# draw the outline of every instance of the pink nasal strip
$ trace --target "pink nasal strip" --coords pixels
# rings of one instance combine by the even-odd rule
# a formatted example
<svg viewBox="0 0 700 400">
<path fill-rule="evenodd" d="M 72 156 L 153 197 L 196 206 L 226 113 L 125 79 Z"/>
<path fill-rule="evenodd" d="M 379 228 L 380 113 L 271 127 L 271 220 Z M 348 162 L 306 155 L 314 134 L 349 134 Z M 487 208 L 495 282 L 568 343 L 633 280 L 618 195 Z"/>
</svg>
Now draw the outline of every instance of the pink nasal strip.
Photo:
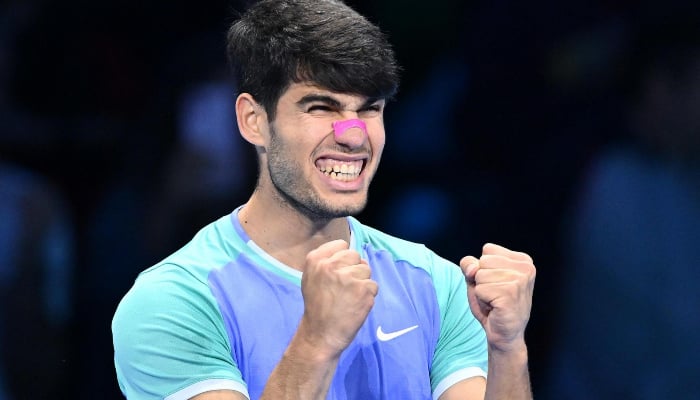
<svg viewBox="0 0 700 400">
<path fill-rule="evenodd" d="M 362 120 L 358 119 L 347 119 L 349 120 L 336 121 L 332 123 L 334 131 L 335 137 L 337 138 L 345 133 L 349 129 L 354 128 L 358 128 L 365 134 L 363 135 L 368 136 L 366 124 Z"/>
</svg>

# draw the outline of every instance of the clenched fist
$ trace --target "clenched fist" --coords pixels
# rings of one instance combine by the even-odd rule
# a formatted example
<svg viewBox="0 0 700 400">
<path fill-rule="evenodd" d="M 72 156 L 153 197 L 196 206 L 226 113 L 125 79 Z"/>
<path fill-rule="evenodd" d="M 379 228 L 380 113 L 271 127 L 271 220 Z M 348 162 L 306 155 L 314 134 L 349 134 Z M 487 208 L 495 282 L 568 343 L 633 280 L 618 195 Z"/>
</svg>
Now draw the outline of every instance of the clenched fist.
<svg viewBox="0 0 700 400">
<path fill-rule="evenodd" d="M 357 251 L 350 249 L 347 241 L 335 240 L 324 244 L 307 254 L 301 285 L 305 308 L 301 323 L 306 327 L 305 331 L 320 351 L 326 350 L 328 355 L 338 355 L 349 345 L 364 322 L 374 303 L 374 299 L 378 292 L 378 284 L 370 278 L 370 268 Z"/>
<path fill-rule="evenodd" d="M 524 333 L 530 314 L 536 271 L 531 257 L 525 253 L 512 251 L 504 247 L 493 244 L 485 244 L 480 259 L 470 256 L 466 256 L 459 262 L 467 281 L 468 295 L 471 311 L 484 327 L 489 345 L 493 348 L 505 351 L 509 350 L 511 346 L 521 343 L 524 339 Z"/>
</svg>

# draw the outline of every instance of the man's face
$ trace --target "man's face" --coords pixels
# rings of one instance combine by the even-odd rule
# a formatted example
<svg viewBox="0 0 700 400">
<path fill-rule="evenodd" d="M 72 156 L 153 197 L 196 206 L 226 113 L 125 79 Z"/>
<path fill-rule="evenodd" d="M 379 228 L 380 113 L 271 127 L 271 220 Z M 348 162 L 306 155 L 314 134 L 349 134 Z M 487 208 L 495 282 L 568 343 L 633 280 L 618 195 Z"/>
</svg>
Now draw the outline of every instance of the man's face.
<svg viewBox="0 0 700 400">
<path fill-rule="evenodd" d="M 385 100 L 369 99 L 362 96 L 337 93 L 306 83 L 293 83 L 280 98 L 277 105 L 276 118 L 270 125 L 270 140 L 266 150 L 268 173 L 274 189 L 281 198 L 295 208 L 313 219 L 326 219 L 358 214 L 366 206 L 368 187 L 377 169 L 385 141 L 383 114 Z M 367 134 L 356 128 L 349 129 L 341 135 L 335 136 L 332 122 L 355 118 L 363 120 L 367 127 Z"/>
</svg>

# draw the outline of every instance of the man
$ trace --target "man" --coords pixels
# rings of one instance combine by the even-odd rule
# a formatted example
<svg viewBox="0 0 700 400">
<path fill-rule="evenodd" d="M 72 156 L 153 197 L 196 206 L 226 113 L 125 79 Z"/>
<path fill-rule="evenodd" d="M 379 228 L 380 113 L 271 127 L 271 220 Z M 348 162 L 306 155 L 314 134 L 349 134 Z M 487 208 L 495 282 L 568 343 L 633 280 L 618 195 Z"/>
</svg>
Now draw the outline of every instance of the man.
<svg viewBox="0 0 700 400">
<path fill-rule="evenodd" d="M 464 257 L 459 268 L 420 245 L 396 239 L 368 227 L 351 217 L 365 207 L 369 184 L 379 163 L 385 140 L 383 113 L 386 102 L 398 89 L 397 67 L 390 47 L 378 28 L 337 0 L 263 0 L 252 7 L 229 30 L 229 54 L 236 67 L 241 90 L 235 105 L 240 134 L 256 148 L 259 162 L 258 185 L 247 203 L 200 231 L 186 247 L 141 274 L 120 305 L 113 320 L 116 369 L 122 390 L 129 399 L 401 399 L 531 399 L 524 331 L 529 316 L 535 271 L 530 256 L 488 243 L 480 258 Z"/>
</svg>

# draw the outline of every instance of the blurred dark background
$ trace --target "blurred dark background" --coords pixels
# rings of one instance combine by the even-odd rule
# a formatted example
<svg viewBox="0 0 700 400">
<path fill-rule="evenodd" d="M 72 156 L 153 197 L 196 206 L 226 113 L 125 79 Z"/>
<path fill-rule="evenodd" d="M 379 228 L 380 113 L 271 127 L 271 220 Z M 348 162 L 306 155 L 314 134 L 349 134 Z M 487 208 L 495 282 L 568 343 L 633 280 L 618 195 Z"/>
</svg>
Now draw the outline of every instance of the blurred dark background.
<svg viewBox="0 0 700 400">
<path fill-rule="evenodd" d="M 387 110 L 387 149 L 362 220 L 390 233 L 424 243 L 455 263 L 465 254 L 477 255 L 487 240 L 530 253 L 539 267 L 533 309 L 527 336 L 535 397 L 556 399 L 661 398 L 696 398 L 700 353 L 697 342 L 700 270 L 700 55 L 697 1 L 561 1 L 351 0 L 346 1 L 388 33 L 404 71 L 399 95 Z M 114 309 L 139 272 L 184 244 L 199 228 L 245 202 L 255 181 L 254 153 L 238 135 L 233 113 L 235 85 L 228 77 L 224 45 L 226 29 L 245 0 L 163 1 L 1 0 L 0 13 L 0 400 L 51 398 L 121 399 L 113 368 L 110 325 Z"/>
</svg>

